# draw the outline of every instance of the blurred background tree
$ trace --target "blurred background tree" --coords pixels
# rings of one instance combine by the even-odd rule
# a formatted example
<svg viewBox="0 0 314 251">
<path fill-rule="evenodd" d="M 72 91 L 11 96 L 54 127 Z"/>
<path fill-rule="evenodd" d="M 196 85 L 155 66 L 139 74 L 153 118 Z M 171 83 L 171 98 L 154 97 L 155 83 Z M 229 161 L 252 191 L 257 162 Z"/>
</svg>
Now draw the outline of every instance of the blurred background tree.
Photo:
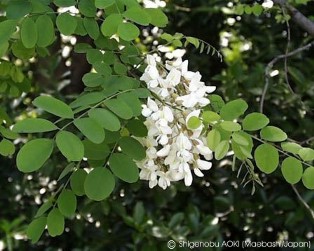
<svg viewBox="0 0 314 251">
<path fill-rule="evenodd" d="M 175 240 L 204 241 L 241 240 L 270 241 L 282 240 L 297 241 L 313 241 L 313 214 L 302 204 L 305 202 L 314 209 L 314 193 L 296 185 L 302 200 L 291 186 L 284 181 L 278 170 L 270 176 L 260 175 L 265 188 L 258 187 L 255 194 L 251 195 L 251 188 L 241 184 L 244 174 L 231 171 L 232 159 L 216 162 L 203 179 L 196 179 L 190 188 L 179 183 L 164 191 L 159 188 L 149 189 L 145 181 L 130 185 L 121 183 L 116 186 L 113 196 L 103 202 L 97 203 L 84 199 L 79 200 L 79 211 L 73 220 L 66 222 L 66 230 L 63 235 L 55 238 L 44 236 L 35 246 L 26 240 L 23 232 L 47 194 L 56 191 L 58 175 L 63 167 L 58 159 L 57 155 L 37 174 L 24 175 L 18 171 L 13 160 L 1 157 L 0 180 L 1 187 L 0 200 L 0 250 L 142 250 L 168 250 L 166 242 L 171 239 Z M 265 85 L 269 82 L 263 105 L 263 111 L 271 120 L 273 124 L 281 127 L 293 139 L 305 146 L 314 146 L 313 133 L 314 82 L 312 74 L 314 69 L 313 48 L 301 51 L 288 58 L 286 64 L 284 58 L 280 58 L 274 65 L 268 65 L 274 59 L 309 44 L 314 38 L 286 15 L 289 11 L 278 4 L 260 14 L 258 10 L 250 11 L 244 6 L 254 6 L 256 1 L 188 0 L 170 0 L 165 2 L 159 1 L 143 1 L 147 5 L 158 5 L 164 8 L 171 22 L 164 31 L 171 34 L 178 32 L 204 40 L 219 50 L 223 56 L 223 61 L 218 57 L 200 53 L 191 47 L 184 50 L 172 47 L 166 48 L 165 56 L 169 58 L 182 53 L 189 59 L 192 70 L 200 71 L 205 82 L 217 86 L 218 92 L 227 100 L 241 97 L 248 102 L 250 111 L 259 111 Z M 6 116 L 5 111 L 13 118 L 34 112 L 30 102 L 41 93 L 49 93 L 63 99 L 69 99 L 83 90 L 82 77 L 91 67 L 84 55 L 73 51 L 73 45 L 82 42 L 89 43 L 88 39 L 83 35 L 69 40 L 60 36 L 50 49 L 50 57 L 39 57 L 37 61 L 19 60 L 14 61 L 16 55 L 10 55 L 11 61 L 22 68 L 28 77 L 22 81 L 30 82 L 27 94 L 20 95 L 24 90 L 12 87 L 8 92 L 3 86 L 8 80 L 0 78 L 1 100 L 0 117 Z M 144 52 L 156 47 L 161 41 L 160 37 L 161 31 L 153 29 L 144 29 L 137 46 Z M 296 0 L 289 2 L 309 19 L 314 19 L 314 2 Z M 0 14 L 4 11 L 9 0 L 1 0 L 0 5 Z M 15 54 L 27 56 L 27 51 L 20 51 L 16 47 Z M 267 68 L 270 76 L 265 78 Z M 287 250 L 278 248 L 272 250 Z M 211 250 L 224 250 L 218 248 Z"/>
</svg>

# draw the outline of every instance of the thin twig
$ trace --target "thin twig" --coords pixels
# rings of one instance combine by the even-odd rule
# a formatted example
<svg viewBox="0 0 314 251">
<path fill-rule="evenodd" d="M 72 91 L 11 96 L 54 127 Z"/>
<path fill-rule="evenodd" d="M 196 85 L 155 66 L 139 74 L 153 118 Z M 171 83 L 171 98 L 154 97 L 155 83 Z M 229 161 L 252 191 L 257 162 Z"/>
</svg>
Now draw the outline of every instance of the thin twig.
<svg viewBox="0 0 314 251">
<path fill-rule="evenodd" d="M 269 86 L 269 80 L 270 72 L 274 65 L 276 63 L 280 60 L 289 57 L 293 56 L 305 50 L 311 49 L 310 48 L 314 45 L 314 41 L 313 41 L 301 47 L 288 53 L 282 54 L 276 57 L 270 61 L 267 65 L 265 69 L 265 83 L 263 91 L 261 96 L 260 105 L 260 111 L 262 114 L 266 94 Z"/>
<path fill-rule="evenodd" d="M 314 212 L 313 210 L 308 204 L 301 196 L 298 191 L 295 187 L 296 186 L 292 185 L 291 186 L 293 190 L 297 196 L 299 200 L 304 207 L 308 210 L 311 215 L 313 220 L 314 220 Z"/>
<path fill-rule="evenodd" d="M 288 76 L 288 59 L 287 55 L 289 52 L 290 45 L 291 39 L 291 31 L 289 22 L 287 18 L 286 17 L 287 34 L 287 44 L 285 53 L 284 64 L 284 70 L 285 80 L 288 87 L 290 91 L 290 92 L 294 94 L 294 92 L 290 84 Z M 286 9 L 282 8 L 282 11 L 285 17 L 287 15 L 285 10 Z"/>
<path fill-rule="evenodd" d="M 286 8 L 289 12 L 289 13 L 296 24 L 298 25 L 312 36 L 314 36 L 314 22 L 310 20 L 310 19 L 306 17 L 298 10 L 291 5 L 285 0 L 273 0 L 273 2 L 283 8 Z"/>
</svg>

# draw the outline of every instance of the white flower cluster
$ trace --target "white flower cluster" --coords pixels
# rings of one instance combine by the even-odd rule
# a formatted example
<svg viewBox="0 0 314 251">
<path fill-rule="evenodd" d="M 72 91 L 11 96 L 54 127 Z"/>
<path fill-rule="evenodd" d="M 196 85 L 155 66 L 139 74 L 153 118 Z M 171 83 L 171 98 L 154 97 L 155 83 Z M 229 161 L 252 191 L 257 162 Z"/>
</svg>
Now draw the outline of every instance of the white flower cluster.
<svg viewBox="0 0 314 251">
<path fill-rule="evenodd" d="M 173 62 L 168 62 L 165 68 L 158 65 L 154 57 L 150 55 L 147 58 L 148 65 L 143 74 L 141 80 L 146 82 L 148 88 L 157 98 L 148 98 L 146 106 L 143 104 L 142 115 L 146 117 L 145 125 L 148 127 L 148 136 L 141 141 L 146 148 L 146 158 L 137 164 L 140 168 L 140 179 L 149 181 L 149 187 L 152 188 L 158 185 L 164 189 L 168 187 L 172 181 L 184 180 L 186 186 L 190 186 L 192 182 L 192 169 L 199 178 L 204 176 L 201 170 L 207 170 L 211 168 L 212 151 L 206 146 L 205 139 L 202 135 L 203 125 L 191 130 L 188 126 L 188 122 L 191 117 L 199 117 L 202 108 L 211 102 L 205 97 L 216 89 L 212 86 L 206 86 L 201 80 L 201 76 L 199 72 L 188 71 L 188 61 L 184 61 L 180 58 Z"/>
</svg>

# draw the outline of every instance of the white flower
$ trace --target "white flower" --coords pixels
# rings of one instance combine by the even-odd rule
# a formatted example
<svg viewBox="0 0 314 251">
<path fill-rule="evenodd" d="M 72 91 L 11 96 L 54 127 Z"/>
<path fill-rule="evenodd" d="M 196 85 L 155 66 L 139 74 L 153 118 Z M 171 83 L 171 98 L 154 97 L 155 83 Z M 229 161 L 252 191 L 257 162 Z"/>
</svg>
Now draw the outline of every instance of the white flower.
<svg viewBox="0 0 314 251">
<path fill-rule="evenodd" d="M 147 104 L 148 105 L 142 105 L 142 115 L 146 117 L 149 117 L 153 112 L 157 112 L 158 110 L 158 106 L 152 99 L 148 97 Z"/>
<path fill-rule="evenodd" d="M 201 171 L 202 170 L 208 170 L 212 167 L 212 163 L 211 162 L 198 159 L 196 162 L 196 164 L 193 170 L 196 176 L 201 177 L 205 176 L 204 175 Z"/>
<path fill-rule="evenodd" d="M 169 185 L 170 187 L 170 179 L 169 174 L 171 173 L 167 172 L 157 171 L 159 172 L 157 172 L 159 176 L 158 185 L 165 190 Z"/>
<path fill-rule="evenodd" d="M 169 73 L 166 78 L 166 82 L 170 88 L 173 87 L 177 86 L 180 82 L 181 78 L 181 72 L 176 69 L 172 69 Z"/>
<path fill-rule="evenodd" d="M 202 170 L 207 170 L 211 168 L 212 151 L 206 145 L 206 139 L 201 135 L 205 125 L 201 124 L 197 129 L 189 129 L 187 123 L 191 117 L 199 117 L 201 112 L 201 108 L 209 104 L 210 102 L 207 95 L 216 89 L 212 86 L 207 86 L 201 80 L 201 74 L 197 72 L 188 71 L 188 60 L 184 61 L 180 58 L 173 62 L 166 62 L 166 71 L 161 67 L 158 71 L 156 61 L 153 56 L 148 56 L 147 61 L 148 65 L 144 73 L 141 78 L 147 85 L 147 89 L 159 96 L 158 101 L 152 98 L 148 98 L 147 103 L 142 106 L 142 114 L 146 119 L 144 123 L 148 130 L 148 135 L 145 140 L 139 140 L 146 148 L 146 157 L 143 161 L 137 162 L 140 168 L 140 178 L 149 181 L 149 187 L 152 188 L 157 185 L 164 189 L 170 186 L 172 182 L 177 182 L 183 179 L 186 186 L 191 186 L 193 179 L 192 170 L 195 175 L 199 177 L 204 177 Z"/>
</svg>

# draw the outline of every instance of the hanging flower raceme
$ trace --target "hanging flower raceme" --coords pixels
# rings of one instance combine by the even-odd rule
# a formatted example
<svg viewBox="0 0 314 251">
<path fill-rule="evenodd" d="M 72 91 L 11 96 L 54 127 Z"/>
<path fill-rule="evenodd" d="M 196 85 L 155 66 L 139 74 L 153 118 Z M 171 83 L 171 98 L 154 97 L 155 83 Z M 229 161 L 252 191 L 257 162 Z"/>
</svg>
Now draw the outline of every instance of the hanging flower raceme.
<svg viewBox="0 0 314 251">
<path fill-rule="evenodd" d="M 206 86 L 201 80 L 201 76 L 199 72 L 188 71 L 188 61 L 184 61 L 180 58 L 173 62 L 168 62 L 165 68 L 158 67 L 155 58 L 148 54 L 147 59 L 148 66 L 147 66 L 141 80 L 147 83 L 147 88 L 153 93 L 154 98 L 148 98 L 146 105 L 143 105 L 142 114 L 146 119 L 145 124 L 148 129 L 148 134 L 146 138 L 142 140 L 142 144 L 147 148 L 146 153 L 146 158 L 137 164 L 140 168 L 140 179 L 149 181 L 149 187 L 152 188 L 157 185 L 165 189 L 174 181 L 184 180 L 186 186 L 190 186 L 192 182 L 192 172 L 199 177 L 203 176 L 202 170 L 207 170 L 211 168 L 212 151 L 206 146 L 205 137 L 202 136 L 203 124 L 191 126 L 189 122 L 194 118 L 198 118 L 201 112 L 201 108 L 209 104 L 208 94 L 214 91 L 216 87 L 210 86 Z"/>
</svg>

